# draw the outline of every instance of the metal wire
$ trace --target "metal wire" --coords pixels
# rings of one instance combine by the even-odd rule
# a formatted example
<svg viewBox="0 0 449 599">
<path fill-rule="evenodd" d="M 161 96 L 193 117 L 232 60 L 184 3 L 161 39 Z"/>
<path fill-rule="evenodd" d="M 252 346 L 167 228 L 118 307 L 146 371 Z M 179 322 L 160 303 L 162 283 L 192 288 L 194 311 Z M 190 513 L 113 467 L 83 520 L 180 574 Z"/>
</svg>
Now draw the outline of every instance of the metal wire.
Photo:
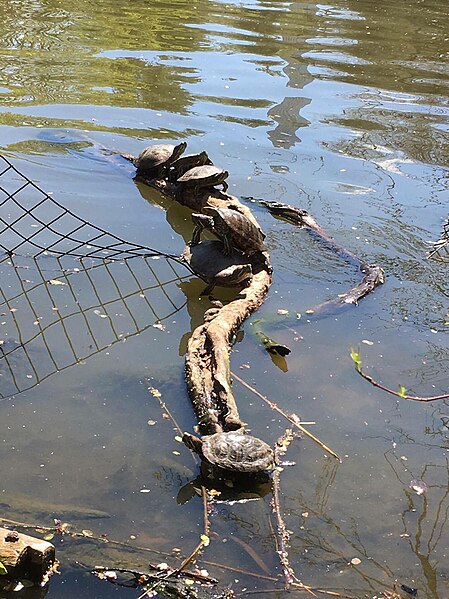
<svg viewBox="0 0 449 599">
<path fill-rule="evenodd" d="M 6 253 L 0 261 L 0 401 L 34 387 L 56 373 L 83 362 L 92 356 L 153 326 L 164 329 L 163 323 L 186 305 L 186 299 L 180 288 L 181 282 L 190 276 L 179 265 L 186 266 L 179 257 L 148 247 L 130 243 L 81 218 L 63 206 L 16 169 L 5 156 L 0 156 L 0 233 L 0 248 Z"/>
<path fill-rule="evenodd" d="M 15 168 L 13 164 L 5 157 L 0 155 L 0 225 L 4 225 L 0 233 L 0 248 L 10 255 L 21 253 L 35 257 L 49 253 L 60 256 L 90 257 L 112 260 L 121 260 L 133 257 L 163 256 L 178 261 L 179 257 L 153 248 L 128 242 L 109 232 L 81 218 L 62 205 Z M 30 228 L 36 229 L 30 234 Z"/>
</svg>

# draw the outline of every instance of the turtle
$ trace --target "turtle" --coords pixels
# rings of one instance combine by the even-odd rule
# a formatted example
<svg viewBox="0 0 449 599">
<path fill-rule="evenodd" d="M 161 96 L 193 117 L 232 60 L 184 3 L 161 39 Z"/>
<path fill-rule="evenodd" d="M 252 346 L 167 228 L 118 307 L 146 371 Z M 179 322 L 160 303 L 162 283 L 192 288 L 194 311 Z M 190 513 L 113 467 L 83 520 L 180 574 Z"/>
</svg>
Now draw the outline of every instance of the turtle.
<svg viewBox="0 0 449 599">
<path fill-rule="evenodd" d="M 183 156 L 171 163 L 168 177 L 170 182 L 176 182 L 176 180 L 182 176 L 189 170 L 195 167 L 200 166 L 209 165 L 213 165 L 213 163 L 210 159 L 206 151 L 201 152 L 196 154 L 191 154 Z"/>
<path fill-rule="evenodd" d="M 245 434 L 244 429 L 233 431 L 216 433 L 199 438 L 189 433 L 184 433 L 182 439 L 187 447 L 198 454 L 209 464 L 222 470 L 251 474 L 274 469 L 274 453 L 271 447 L 259 438 Z"/>
<path fill-rule="evenodd" d="M 222 250 L 223 246 L 222 242 L 217 240 L 206 240 L 194 246 L 187 245 L 182 255 L 182 259 L 189 265 L 192 271 L 208 283 L 201 295 L 209 295 L 212 291 L 215 285 L 228 287 L 243 286 L 249 282 L 252 277 L 252 267 L 246 260 L 244 256 L 238 256 L 230 257 L 224 255 Z"/>
<path fill-rule="evenodd" d="M 145 176 L 149 178 L 162 178 L 167 175 L 168 167 L 182 155 L 188 145 L 184 142 L 175 146 L 170 144 L 157 144 L 149 146 L 143 150 L 133 162 L 137 169 L 136 174 Z"/>
<path fill-rule="evenodd" d="M 177 179 L 178 188 L 177 191 L 180 195 L 189 189 L 195 196 L 201 188 L 213 187 L 222 184 L 224 193 L 228 190 L 228 185 L 225 180 L 229 176 L 229 172 L 213 165 L 202 165 L 190 169 Z"/>
<path fill-rule="evenodd" d="M 191 245 L 195 245 L 199 243 L 202 229 L 209 230 L 222 240 L 224 246 L 223 253 L 228 256 L 232 255 L 233 249 L 238 250 L 244 254 L 251 256 L 257 252 L 264 252 L 266 248 L 264 243 L 265 235 L 250 219 L 236 209 L 228 208 L 219 208 L 206 206 L 201 214 L 196 213 L 192 214 L 192 220 L 196 225 L 192 236 Z"/>
</svg>

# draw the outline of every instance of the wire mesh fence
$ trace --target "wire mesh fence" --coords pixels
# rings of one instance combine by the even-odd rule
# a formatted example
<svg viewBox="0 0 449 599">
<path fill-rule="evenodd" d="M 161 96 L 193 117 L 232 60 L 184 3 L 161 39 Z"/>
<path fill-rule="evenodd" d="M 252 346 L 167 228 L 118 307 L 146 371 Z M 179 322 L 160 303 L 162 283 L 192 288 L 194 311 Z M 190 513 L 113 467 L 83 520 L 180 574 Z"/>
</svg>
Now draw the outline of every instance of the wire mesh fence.
<svg viewBox="0 0 449 599">
<path fill-rule="evenodd" d="M 440 239 L 432 243 L 432 249 L 429 253 L 429 257 L 437 258 L 445 262 L 449 262 L 449 217 L 448 220 L 444 223 Z"/>
<path fill-rule="evenodd" d="M 179 284 L 189 275 L 176 257 L 151 248 L 130 243 L 82 219 L 60 204 L 17 170 L 6 158 L 0 156 L 0 247 L 6 253 L 0 260 L 0 400 L 32 388 L 52 375 L 79 363 L 115 344 L 142 332 L 150 326 L 164 327 L 163 322 L 181 309 L 187 303 Z"/>
<path fill-rule="evenodd" d="M 174 259 L 177 257 L 152 248 L 128 242 L 81 218 L 65 207 L 17 170 L 11 162 L 3 156 L 0 156 L 0 237 L 0 248 L 8 254 L 24 254 L 36 257 L 43 255 L 87 257 L 114 260 L 121 260 L 139 256 L 163 256 Z"/>
</svg>

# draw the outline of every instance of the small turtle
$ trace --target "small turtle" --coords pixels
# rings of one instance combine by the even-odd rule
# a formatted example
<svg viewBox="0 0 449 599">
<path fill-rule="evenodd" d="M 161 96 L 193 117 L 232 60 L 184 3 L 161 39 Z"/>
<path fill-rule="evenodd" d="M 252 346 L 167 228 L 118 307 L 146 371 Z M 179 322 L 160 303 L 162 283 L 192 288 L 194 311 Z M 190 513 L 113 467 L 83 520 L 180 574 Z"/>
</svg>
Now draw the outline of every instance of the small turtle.
<svg viewBox="0 0 449 599">
<path fill-rule="evenodd" d="M 251 265 L 247 263 L 245 257 L 241 256 L 228 257 L 224 255 L 222 250 L 223 246 L 222 242 L 215 240 L 208 240 L 199 243 L 198 245 L 186 247 L 182 255 L 183 259 L 197 275 L 207 282 L 208 286 L 204 290 L 201 295 L 209 295 L 212 291 L 215 285 L 228 287 L 243 286 L 252 278 L 252 269 Z"/>
<path fill-rule="evenodd" d="M 136 174 L 145 176 L 149 178 L 162 178 L 167 175 L 167 171 L 170 165 L 182 155 L 188 145 L 184 141 L 176 146 L 169 144 L 158 144 L 149 146 L 143 150 L 133 162 L 137 169 Z"/>
<path fill-rule="evenodd" d="M 178 187 L 177 194 L 181 194 L 188 190 L 192 192 L 195 196 L 201 188 L 213 187 L 222 184 L 224 193 L 228 190 L 228 185 L 225 180 L 230 175 L 227 171 L 212 165 L 205 165 L 203 166 L 198 166 L 190 169 L 177 179 Z"/>
<path fill-rule="evenodd" d="M 222 240 L 224 245 L 224 254 L 228 256 L 232 254 L 232 250 L 236 249 L 249 256 L 254 254 L 259 251 L 263 252 L 267 249 L 264 244 L 265 235 L 255 224 L 244 215 L 236 209 L 226 208 L 205 207 L 202 214 L 192 214 L 192 220 L 196 225 L 192 236 L 191 245 L 195 245 L 199 242 L 202 230 L 205 229 L 209 230 Z"/>
<path fill-rule="evenodd" d="M 274 452 L 268 444 L 256 437 L 245 434 L 243 428 L 235 431 L 217 433 L 200 438 L 185 432 L 182 438 L 187 447 L 197 453 L 208 463 L 223 470 L 244 473 L 255 473 L 274 469 Z"/>
<path fill-rule="evenodd" d="M 202 151 L 201 153 L 195 154 L 186 155 L 179 158 L 172 163 L 170 167 L 169 176 L 169 182 L 175 182 L 189 170 L 195 167 L 207 165 L 213 165 L 213 162 L 210 160 L 206 151 Z"/>
</svg>

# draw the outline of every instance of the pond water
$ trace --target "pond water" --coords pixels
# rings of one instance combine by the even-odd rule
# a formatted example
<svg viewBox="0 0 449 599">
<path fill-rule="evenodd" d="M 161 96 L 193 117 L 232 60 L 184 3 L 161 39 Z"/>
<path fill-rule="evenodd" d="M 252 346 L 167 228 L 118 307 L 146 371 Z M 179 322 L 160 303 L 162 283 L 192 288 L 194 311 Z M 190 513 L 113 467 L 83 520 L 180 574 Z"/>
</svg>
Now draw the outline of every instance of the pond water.
<svg viewBox="0 0 449 599">
<path fill-rule="evenodd" d="M 135 154 L 155 140 L 186 141 L 191 152 L 206 149 L 213 161 L 229 171 L 230 192 L 242 199 L 252 197 L 284 202 L 306 209 L 340 243 L 385 271 L 386 283 L 357 306 L 317 319 L 306 310 L 349 289 L 361 275 L 308 233 L 271 217 L 259 204 L 249 204 L 266 233 L 274 270 L 273 286 L 262 309 L 242 327 L 245 334 L 232 353 L 232 370 L 283 408 L 317 423 L 310 429 L 343 457 L 340 465 L 306 437 L 293 441 L 285 458 L 296 463 L 282 473 L 282 508 L 291 537 L 290 563 L 306 584 L 355 597 L 374 597 L 405 584 L 422 598 L 443 599 L 449 597 L 449 401 L 422 403 L 397 398 L 371 386 L 356 373 L 349 352 L 360 344 L 364 369 L 378 381 L 395 390 L 401 383 L 412 395 L 435 396 L 449 391 L 449 267 L 442 259 L 427 259 L 428 241 L 438 239 L 448 212 L 448 90 L 449 14 L 447 0 L 372 1 L 338 0 L 332 4 L 259 0 L 142 1 L 3 0 L 0 7 L 0 150 L 19 170 L 76 215 L 126 241 L 179 254 L 192 232 L 189 213 L 132 180 L 132 170 L 103 156 L 101 146 Z M 189 555 L 203 530 L 202 499 L 178 493 L 199 471 L 160 405 L 163 400 L 182 430 L 192 430 L 195 420 L 182 375 L 186 339 L 210 303 L 199 295 L 202 284 L 161 260 L 132 259 L 132 266 L 99 267 L 89 273 L 73 271 L 80 263 L 65 263 L 72 276 L 61 277 L 61 265 L 44 256 L 37 265 L 18 255 L 14 266 L 1 263 L 2 304 L 0 374 L 0 516 L 51 527 L 54 517 L 125 544 L 114 545 L 87 538 L 54 537 L 62 572 L 47 588 L 47 598 L 137 597 L 140 593 L 95 580 L 88 571 L 96 564 L 144 569 L 148 561 L 176 563 L 176 555 Z M 217 503 L 211 515 L 211 542 L 198 563 L 239 595 L 285 597 L 271 521 L 270 493 L 255 501 Z M 273 444 L 288 425 L 245 387 L 233 382 L 241 415 L 254 433 Z M 261 317 L 265 332 L 293 348 L 285 363 L 275 363 L 259 344 L 250 322 Z M 429 491 L 421 496 L 408 487 L 413 479 L 425 480 Z M 11 222 L 10 204 L 3 204 L 0 215 Z M 217 289 L 216 296 L 229 300 L 230 294 Z M 53 218 L 44 205 L 41 218 Z"/>
</svg>

